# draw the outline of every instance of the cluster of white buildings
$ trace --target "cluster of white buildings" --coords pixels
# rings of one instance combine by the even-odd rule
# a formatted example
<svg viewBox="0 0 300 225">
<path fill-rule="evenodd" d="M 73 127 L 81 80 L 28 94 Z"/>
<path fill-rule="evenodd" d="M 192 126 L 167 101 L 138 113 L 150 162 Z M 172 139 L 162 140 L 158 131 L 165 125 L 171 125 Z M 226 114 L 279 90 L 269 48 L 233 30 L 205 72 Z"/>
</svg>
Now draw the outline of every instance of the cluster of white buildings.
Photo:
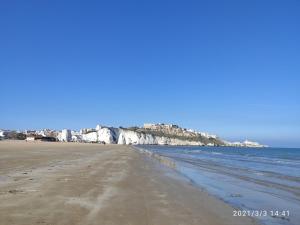
<svg viewBox="0 0 300 225">
<path fill-rule="evenodd" d="M 157 130 L 160 129 L 174 129 L 179 128 L 179 126 L 174 124 L 167 124 L 161 123 L 155 124 L 149 123 L 145 123 L 143 127 L 145 129 Z"/>
<path fill-rule="evenodd" d="M 243 142 L 227 142 L 225 143 L 229 146 L 242 147 L 267 147 L 267 145 L 263 145 L 258 143 L 259 142 L 248 141 L 250 140 L 246 140 Z"/>
<path fill-rule="evenodd" d="M 177 125 L 173 124 L 169 124 L 159 123 L 155 124 L 151 123 L 145 123 L 143 127 L 144 129 L 157 130 L 172 130 L 183 133 L 184 134 L 188 134 L 186 135 L 193 134 L 198 134 L 204 137 L 208 138 L 212 138 L 216 139 L 217 137 L 217 135 L 214 135 L 203 132 L 199 132 L 192 129 L 188 129 L 182 128 Z"/>
</svg>

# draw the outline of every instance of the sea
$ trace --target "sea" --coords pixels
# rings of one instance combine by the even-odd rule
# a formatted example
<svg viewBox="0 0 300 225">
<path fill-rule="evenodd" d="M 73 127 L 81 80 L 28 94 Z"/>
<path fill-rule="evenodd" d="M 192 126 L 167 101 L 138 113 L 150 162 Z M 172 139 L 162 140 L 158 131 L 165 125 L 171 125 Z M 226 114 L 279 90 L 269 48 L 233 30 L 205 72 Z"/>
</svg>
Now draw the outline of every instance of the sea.
<svg viewBox="0 0 300 225">
<path fill-rule="evenodd" d="M 255 218 L 259 223 L 269 225 L 300 225 L 300 149 L 292 148 L 250 148 L 228 147 L 193 147 L 157 146 L 140 146 L 144 149 L 174 162 L 176 171 L 190 180 L 195 185 L 229 204 L 234 207 L 232 216 L 250 216 Z"/>
</svg>

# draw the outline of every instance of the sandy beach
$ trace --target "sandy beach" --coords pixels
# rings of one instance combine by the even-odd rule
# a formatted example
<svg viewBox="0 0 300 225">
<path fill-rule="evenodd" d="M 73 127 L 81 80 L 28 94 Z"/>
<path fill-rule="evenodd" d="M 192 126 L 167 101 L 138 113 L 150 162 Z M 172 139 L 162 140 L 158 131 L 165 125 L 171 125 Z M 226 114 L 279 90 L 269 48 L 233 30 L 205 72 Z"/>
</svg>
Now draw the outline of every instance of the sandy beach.
<svg viewBox="0 0 300 225">
<path fill-rule="evenodd" d="M 141 153 L 129 146 L 121 145 L 104 145 L 94 144 L 30 142 L 18 141 L 0 141 L 0 225 L 31 225 L 35 224 L 56 225 L 74 225 L 78 224 L 85 225 L 123 225 L 127 224 L 136 225 L 183 225 L 187 224 L 216 225 L 242 225 L 255 224 L 253 220 L 247 217 L 232 217 L 233 208 L 194 186 L 183 178 L 179 178 L 173 170 L 163 166 L 153 159 Z"/>
</svg>

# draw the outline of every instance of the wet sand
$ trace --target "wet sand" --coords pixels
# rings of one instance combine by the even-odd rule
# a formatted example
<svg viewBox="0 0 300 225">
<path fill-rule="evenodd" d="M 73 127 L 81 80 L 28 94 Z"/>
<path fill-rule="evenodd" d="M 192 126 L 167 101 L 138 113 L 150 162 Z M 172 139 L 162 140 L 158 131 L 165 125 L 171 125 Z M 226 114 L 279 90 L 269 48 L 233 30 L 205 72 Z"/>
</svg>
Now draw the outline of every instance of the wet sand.
<svg viewBox="0 0 300 225">
<path fill-rule="evenodd" d="M 32 225 L 36 224 L 55 225 L 91 225 L 95 224 L 104 225 L 187 225 L 191 224 L 212 225 L 241 225 L 256 224 L 251 218 L 243 217 L 232 217 L 232 210 L 230 206 L 200 190 L 185 180 L 177 177 L 174 171 L 161 165 L 156 161 L 129 146 L 68 143 L 32 143 L 21 141 L 0 141 L 0 225 Z"/>
</svg>

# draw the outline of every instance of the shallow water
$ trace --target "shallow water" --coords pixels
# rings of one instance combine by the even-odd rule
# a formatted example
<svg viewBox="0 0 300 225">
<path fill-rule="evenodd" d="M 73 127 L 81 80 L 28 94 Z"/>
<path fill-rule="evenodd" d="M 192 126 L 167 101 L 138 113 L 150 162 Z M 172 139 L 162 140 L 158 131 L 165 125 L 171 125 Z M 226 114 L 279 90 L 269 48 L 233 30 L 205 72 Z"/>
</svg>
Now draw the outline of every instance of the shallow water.
<svg viewBox="0 0 300 225">
<path fill-rule="evenodd" d="M 300 149 L 278 148 L 248 148 L 226 147 L 180 147 L 158 146 L 143 146 L 143 148 L 160 155 L 175 161 L 177 170 L 196 184 L 235 207 L 244 210 L 248 210 L 248 213 L 255 214 L 258 209 L 261 215 L 255 216 L 261 223 L 271 225 L 300 225 Z"/>
</svg>

